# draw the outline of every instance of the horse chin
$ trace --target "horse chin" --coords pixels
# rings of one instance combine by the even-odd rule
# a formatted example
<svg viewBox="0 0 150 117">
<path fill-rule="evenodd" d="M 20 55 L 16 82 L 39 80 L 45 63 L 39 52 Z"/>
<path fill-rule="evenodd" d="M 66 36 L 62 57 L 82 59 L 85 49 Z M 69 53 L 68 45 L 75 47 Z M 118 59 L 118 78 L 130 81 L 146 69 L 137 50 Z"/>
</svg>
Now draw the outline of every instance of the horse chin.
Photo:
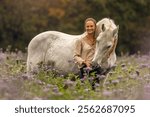
<svg viewBox="0 0 150 117">
<path fill-rule="evenodd" d="M 100 60 L 96 58 L 95 57 L 92 61 L 92 66 L 101 66 L 101 60 Z"/>
</svg>

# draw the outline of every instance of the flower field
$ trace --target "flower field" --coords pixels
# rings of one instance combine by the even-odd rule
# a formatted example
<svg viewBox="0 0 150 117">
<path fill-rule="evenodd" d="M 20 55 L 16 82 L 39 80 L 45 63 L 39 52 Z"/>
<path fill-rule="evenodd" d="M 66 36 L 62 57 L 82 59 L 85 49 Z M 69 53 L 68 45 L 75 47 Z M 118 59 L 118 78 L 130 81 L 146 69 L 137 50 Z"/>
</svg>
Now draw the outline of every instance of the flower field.
<svg viewBox="0 0 150 117">
<path fill-rule="evenodd" d="M 1 50 L 0 55 L 0 99 L 9 99 L 18 100 L 23 99 L 27 100 L 29 99 L 34 100 L 38 99 L 47 100 L 103 100 L 112 99 L 110 100 L 119 99 L 124 99 L 122 100 L 132 99 L 136 100 L 141 99 L 150 99 L 150 54 L 146 55 L 135 55 L 118 57 L 117 61 L 116 66 L 109 74 L 103 87 L 103 79 L 99 84 L 95 83 L 95 90 L 91 90 L 91 85 L 89 81 L 85 79 L 82 83 L 79 78 L 75 75 L 71 73 L 66 75 L 62 75 L 58 73 L 57 69 L 50 67 L 41 67 L 40 71 L 35 70 L 33 73 L 27 75 L 26 70 L 26 57 L 28 56 L 20 51 L 15 52 L 15 53 L 7 51 L 8 52 L 2 52 Z M 100 76 L 103 77 L 105 76 Z"/>
</svg>

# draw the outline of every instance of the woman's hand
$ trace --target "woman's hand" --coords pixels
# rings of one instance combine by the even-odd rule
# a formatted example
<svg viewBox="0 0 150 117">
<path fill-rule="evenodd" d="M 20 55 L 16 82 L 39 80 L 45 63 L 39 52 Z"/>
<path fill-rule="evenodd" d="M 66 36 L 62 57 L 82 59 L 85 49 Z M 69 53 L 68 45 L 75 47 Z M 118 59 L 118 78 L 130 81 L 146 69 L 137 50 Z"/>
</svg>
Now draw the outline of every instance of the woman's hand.
<svg viewBox="0 0 150 117">
<path fill-rule="evenodd" d="M 89 61 L 85 61 L 83 62 L 87 67 L 91 68 L 91 63 Z"/>
</svg>

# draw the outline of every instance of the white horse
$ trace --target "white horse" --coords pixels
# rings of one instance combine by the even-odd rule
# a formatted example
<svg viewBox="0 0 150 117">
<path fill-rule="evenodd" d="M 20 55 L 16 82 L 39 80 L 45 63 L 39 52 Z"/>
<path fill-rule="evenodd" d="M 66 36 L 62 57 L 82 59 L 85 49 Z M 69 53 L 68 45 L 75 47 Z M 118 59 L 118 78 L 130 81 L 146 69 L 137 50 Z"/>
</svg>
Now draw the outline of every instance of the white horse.
<svg viewBox="0 0 150 117">
<path fill-rule="evenodd" d="M 50 62 L 54 63 L 55 67 L 65 73 L 67 73 L 71 72 L 75 73 L 78 72 L 74 69 L 77 68 L 75 63 L 74 62 L 73 58 L 75 42 L 78 39 L 82 38 L 85 34 L 86 33 L 84 33 L 80 35 L 71 35 L 60 32 L 54 31 L 48 31 L 39 34 L 32 39 L 28 46 L 27 68 L 27 72 L 32 71 L 36 68 L 38 63 L 43 62 L 45 63 Z M 94 62 L 98 63 L 100 66 L 103 63 L 108 63 L 108 67 L 110 67 L 114 64 L 116 60 L 116 56 L 115 51 L 116 46 L 114 46 L 117 41 L 115 41 L 118 34 L 118 29 L 112 20 L 107 18 L 105 18 L 103 19 L 97 23 L 97 28 L 96 35 L 97 39 L 96 46 L 96 50 L 95 55 L 93 61 Z M 104 58 L 108 59 L 104 62 Z"/>
<path fill-rule="evenodd" d="M 95 63 L 99 64 L 103 69 L 103 67 L 105 68 L 109 68 L 113 67 L 114 63 L 115 65 L 116 59 L 116 55 L 115 51 L 118 40 L 118 34 L 119 26 L 116 26 L 113 20 L 105 18 L 103 19 L 97 23 L 97 29 L 98 31 L 96 32 L 100 32 L 102 33 L 98 33 L 98 36 L 96 40 L 97 41 L 96 44 L 96 49 L 94 57 L 92 61 Z"/>
</svg>

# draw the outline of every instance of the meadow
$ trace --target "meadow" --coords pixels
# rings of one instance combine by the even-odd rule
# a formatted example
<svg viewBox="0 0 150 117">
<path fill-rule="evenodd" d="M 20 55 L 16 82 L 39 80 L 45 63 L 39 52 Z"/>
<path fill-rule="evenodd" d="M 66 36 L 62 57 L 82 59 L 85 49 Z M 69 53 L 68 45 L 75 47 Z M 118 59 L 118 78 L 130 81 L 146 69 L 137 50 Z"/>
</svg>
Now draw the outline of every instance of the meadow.
<svg viewBox="0 0 150 117">
<path fill-rule="evenodd" d="M 87 79 L 82 83 L 76 74 L 70 73 L 66 75 L 59 74 L 59 71 L 52 66 L 40 66 L 40 71 L 34 70 L 34 72 L 27 75 L 26 70 L 26 62 L 27 54 L 22 52 L 18 50 L 15 52 L 11 52 L 8 50 L 4 53 L 1 48 L 0 53 L 0 99 L 4 100 L 8 100 L 10 99 L 15 100 L 19 100 L 23 99 L 28 100 L 67 100 L 106 100 L 111 99 L 109 100 L 121 99 L 126 100 L 128 99 L 133 100 L 146 99 L 150 99 L 150 54 L 144 55 L 137 54 L 128 56 L 129 55 L 125 55 L 118 57 L 117 61 L 116 66 L 113 70 L 111 70 L 107 79 L 104 86 L 102 86 L 102 81 L 98 84 L 95 85 L 95 90 L 92 90 L 90 83 Z M 103 77 L 105 76 L 100 76 Z"/>
</svg>

